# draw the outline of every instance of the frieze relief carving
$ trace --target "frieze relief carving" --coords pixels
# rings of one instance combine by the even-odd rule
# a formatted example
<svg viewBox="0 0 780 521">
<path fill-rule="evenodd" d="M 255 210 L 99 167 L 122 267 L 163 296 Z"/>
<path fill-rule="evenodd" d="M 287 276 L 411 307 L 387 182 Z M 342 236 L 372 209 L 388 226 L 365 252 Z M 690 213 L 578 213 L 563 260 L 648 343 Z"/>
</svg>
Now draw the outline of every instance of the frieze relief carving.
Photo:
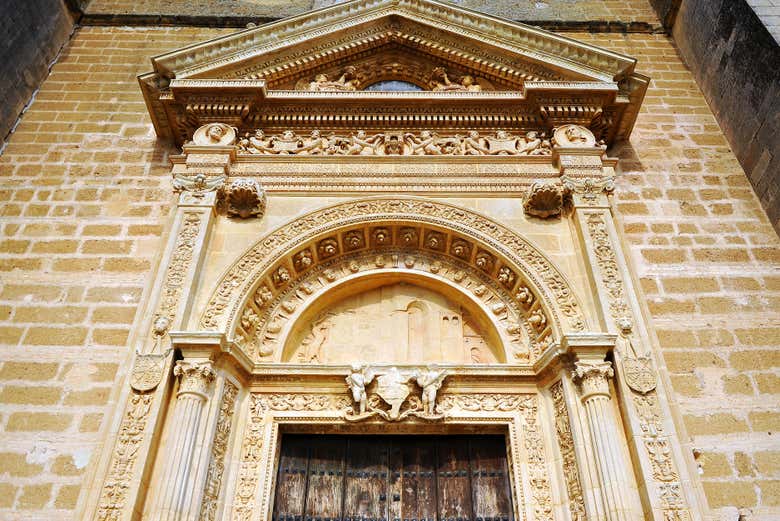
<svg viewBox="0 0 780 521">
<path fill-rule="evenodd" d="M 238 387 L 226 379 L 224 386 L 215 433 L 211 443 L 211 453 L 200 511 L 199 521 L 215 521 L 218 501 L 225 471 L 225 464 L 238 391 Z"/>
<path fill-rule="evenodd" d="M 306 135 L 300 135 L 292 130 L 269 136 L 262 130 L 256 130 L 254 134 L 245 134 L 238 142 L 238 151 L 243 154 L 266 155 L 384 156 L 402 155 L 406 156 L 437 155 L 464 156 L 550 156 L 552 152 L 551 142 L 542 131 L 529 131 L 520 137 L 500 129 L 492 134 L 481 135 L 477 130 L 468 131 L 465 135 L 442 135 L 430 130 L 423 130 L 418 133 L 408 132 L 388 132 L 369 135 L 362 129 L 347 135 L 332 133 L 325 134 L 317 129 Z"/>
</svg>

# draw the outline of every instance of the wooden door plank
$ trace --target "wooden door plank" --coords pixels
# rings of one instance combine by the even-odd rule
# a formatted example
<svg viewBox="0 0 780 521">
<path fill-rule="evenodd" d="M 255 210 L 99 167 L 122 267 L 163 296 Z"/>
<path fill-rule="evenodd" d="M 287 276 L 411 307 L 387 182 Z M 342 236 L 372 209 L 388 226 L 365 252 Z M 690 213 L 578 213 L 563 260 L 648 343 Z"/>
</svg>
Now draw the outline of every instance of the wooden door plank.
<svg viewBox="0 0 780 521">
<path fill-rule="evenodd" d="M 435 439 L 423 437 L 402 442 L 400 453 L 401 461 L 401 515 L 402 521 L 436 521 L 437 505 L 436 477 L 435 476 L 436 462 Z"/>
<path fill-rule="evenodd" d="M 294 438 L 283 440 L 281 451 L 274 506 L 273 521 L 304 521 L 304 500 L 306 491 L 308 459 L 308 450 L 305 440 Z"/>
<path fill-rule="evenodd" d="M 312 437 L 309 442 L 310 450 L 310 458 L 308 474 L 308 490 L 306 500 L 305 521 L 339 521 L 342 516 L 342 506 L 344 479 L 344 468 L 346 452 L 346 439 L 342 437 Z"/>
<path fill-rule="evenodd" d="M 513 517 L 509 492 L 509 485 L 506 461 L 506 451 L 504 441 L 499 438 L 492 437 L 487 438 L 473 438 L 469 440 L 470 452 L 470 462 L 472 474 L 472 493 L 475 521 L 512 521 Z"/>
<path fill-rule="evenodd" d="M 358 437 L 348 439 L 346 463 L 345 492 L 343 516 L 345 521 L 388 521 L 388 489 L 389 469 L 388 462 L 390 441 L 386 438 Z"/>
<path fill-rule="evenodd" d="M 462 437 L 443 437 L 437 444 L 437 467 L 436 472 L 439 521 L 467 521 L 473 519 L 473 513 L 472 508 L 468 446 Z"/>
</svg>

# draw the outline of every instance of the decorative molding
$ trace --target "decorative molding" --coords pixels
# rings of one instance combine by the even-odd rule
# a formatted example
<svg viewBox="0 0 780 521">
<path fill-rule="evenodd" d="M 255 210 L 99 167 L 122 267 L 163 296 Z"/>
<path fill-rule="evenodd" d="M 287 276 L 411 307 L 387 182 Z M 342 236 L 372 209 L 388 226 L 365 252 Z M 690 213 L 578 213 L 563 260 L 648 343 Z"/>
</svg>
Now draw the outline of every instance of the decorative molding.
<svg viewBox="0 0 780 521">
<path fill-rule="evenodd" d="M 579 471 L 574 442 L 571 429 L 571 422 L 564 394 L 563 383 L 559 381 L 550 387 L 554 411 L 556 435 L 561 456 L 562 469 L 568 497 L 568 504 L 572 521 L 586 521 L 587 517 L 583 495 L 583 490 L 580 482 Z"/>
<path fill-rule="evenodd" d="M 547 465 L 544 446 L 544 440 L 538 420 L 539 399 L 537 395 L 529 395 L 521 404 L 521 413 L 524 419 L 524 439 L 528 460 L 528 469 L 534 512 L 534 520 L 539 521 L 554 521 L 550 482 L 550 473 Z"/>
<path fill-rule="evenodd" d="M 132 393 L 127 403 L 122 421 L 120 425 L 107 476 L 100 495 L 96 519 L 100 521 L 114 521 L 124 518 L 128 490 L 134 475 L 135 466 L 143 440 L 154 397 L 154 394 L 144 394 Z"/>
<path fill-rule="evenodd" d="M 211 452 L 201 504 L 199 521 L 212 521 L 216 520 L 217 507 L 225 469 L 225 464 L 238 391 L 238 387 L 229 381 L 225 380 L 214 437 L 211 442 Z"/>
<path fill-rule="evenodd" d="M 518 363 L 529 363 L 554 341 L 554 335 L 537 297 L 530 296 L 530 303 L 526 300 L 530 291 L 512 270 L 503 266 L 495 270 L 495 279 L 491 278 L 482 270 L 456 258 L 429 251 L 406 251 L 393 247 L 392 243 L 402 241 L 403 233 L 413 234 L 419 242 L 421 235 L 429 246 L 432 240 L 439 241 L 442 249 L 448 243 L 456 250 L 459 243 L 443 232 L 429 232 L 423 235 L 417 227 L 380 226 L 364 229 L 352 229 L 340 235 L 336 243 L 349 246 L 351 236 L 359 248 L 375 245 L 368 250 L 332 256 L 322 261 L 316 260 L 312 250 L 324 244 L 327 239 L 278 260 L 284 264 L 269 277 L 261 278 L 255 283 L 257 288 L 242 310 L 235 331 L 234 341 L 249 357 L 257 360 L 274 355 L 285 345 L 286 337 L 291 332 L 286 328 L 299 309 L 304 309 L 325 291 L 339 285 L 345 277 L 368 276 L 393 270 L 413 276 L 433 277 L 449 283 L 474 296 L 485 314 L 495 325 L 506 347 L 511 351 L 504 354 Z M 542 317 L 543 325 L 532 325 L 531 318 Z M 387 238 L 382 240 L 386 247 L 378 247 L 376 242 L 386 234 Z M 516 283 L 519 292 L 514 297 L 510 290 Z"/>
</svg>

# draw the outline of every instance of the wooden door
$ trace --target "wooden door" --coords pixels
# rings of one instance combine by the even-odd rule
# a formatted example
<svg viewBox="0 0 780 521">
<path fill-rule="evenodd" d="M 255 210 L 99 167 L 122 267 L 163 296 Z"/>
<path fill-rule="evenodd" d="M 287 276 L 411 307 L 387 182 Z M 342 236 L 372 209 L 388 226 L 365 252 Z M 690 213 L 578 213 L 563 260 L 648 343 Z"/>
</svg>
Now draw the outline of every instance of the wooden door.
<svg viewBox="0 0 780 521">
<path fill-rule="evenodd" d="M 513 516 L 504 438 L 497 436 L 320 436 L 285 435 L 282 440 L 274 506 L 273 521 L 513 521 Z"/>
</svg>

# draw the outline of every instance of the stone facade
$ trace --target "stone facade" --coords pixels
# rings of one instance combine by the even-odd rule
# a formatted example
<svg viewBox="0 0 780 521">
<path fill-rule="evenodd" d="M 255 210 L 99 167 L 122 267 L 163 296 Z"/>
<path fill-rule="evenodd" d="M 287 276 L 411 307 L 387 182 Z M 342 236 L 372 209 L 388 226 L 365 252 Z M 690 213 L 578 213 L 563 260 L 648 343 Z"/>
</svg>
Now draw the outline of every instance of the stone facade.
<svg viewBox="0 0 780 521">
<path fill-rule="evenodd" d="M 156 139 L 135 76 L 148 70 L 148 57 L 231 32 L 223 28 L 80 27 L 10 140 L 0 162 L 3 177 L 0 310 L 2 451 L 0 459 L 0 516 L 27 519 L 73 519 L 85 477 L 98 456 L 126 389 L 132 352 L 144 334 L 138 330 L 160 262 L 160 254 L 169 239 L 174 198 L 171 189 L 169 157 L 180 150 Z M 690 72 L 680 60 L 671 38 L 660 34 L 611 34 L 575 33 L 574 38 L 635 57 L 640 71 L 653 78 L 629 142 L 615 144 L 609 152 L 622 160 L 614 198 L 624 249 L 634 265 L 641 296 L 663 354 L 662 372 L 674 388 L 673 409 L 679 413 L 686 451 L 696 453 L 703 488 L 713 516 L 736 520 L 737 509 L 750 509 L 754 519 L 768 519 L 780 514 L 780 454 L 773 429 L 780 423 L 780 364 L 777 347 L 780 342 L 780 242 Z M 283 196 L 268 207 L 266 230 L 337 199 L 326 197 L 304 204 Z M 484 198 L 463 203 L 503 221 L 522 221 L 520 202 Z M 234 259 L 217 241 L 215 266 L 226 266 Z"/>
</svg>

